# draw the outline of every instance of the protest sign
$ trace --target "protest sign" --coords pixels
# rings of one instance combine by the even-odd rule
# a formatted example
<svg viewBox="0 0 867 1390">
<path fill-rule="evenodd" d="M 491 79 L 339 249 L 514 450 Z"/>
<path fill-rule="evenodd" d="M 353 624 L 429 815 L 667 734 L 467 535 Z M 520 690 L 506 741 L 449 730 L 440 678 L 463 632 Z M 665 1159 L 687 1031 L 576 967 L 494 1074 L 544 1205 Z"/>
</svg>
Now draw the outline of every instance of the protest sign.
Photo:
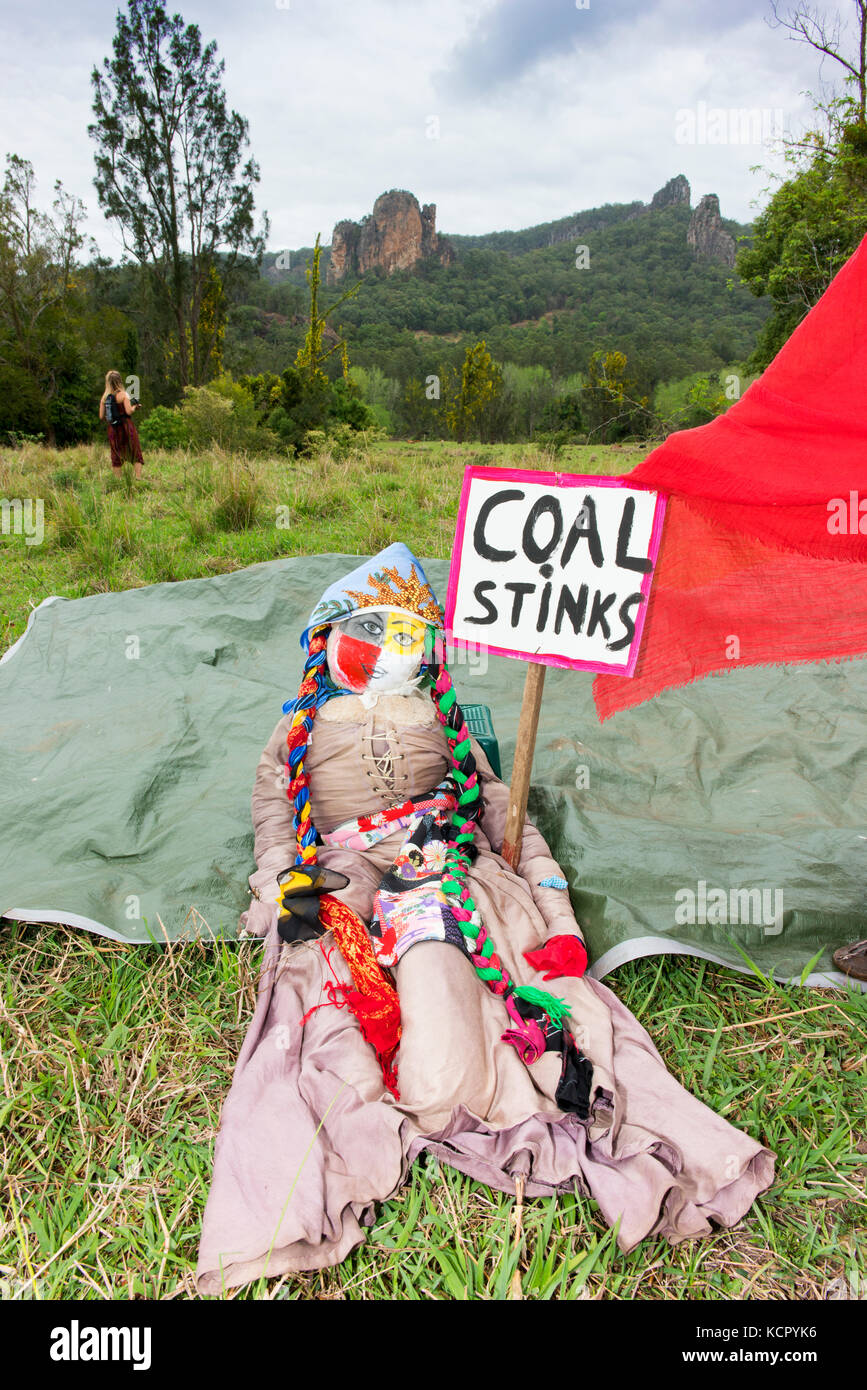
<svg viewBox="0 0 867 1390">
<path fill-rule="evenodd" d="M 514 866 L 518 864 L 546 664 L 630 676 L 635 670 L 660 540 L 665 504 L 659 493 L 623 484 L 614 478 L 470 466 L 464 475 L 446 605 L 446 635 L 457 648 L 483 645 L 495 654 L 522 659 L 528 663 L 502 855 Z"/>
<path fill-rule="evenodd" d="M 447 601 L 446 625 L 455 646 L 484 644 L 492 653 L 548 664 L 630 676 L 635 668 L 662 526 L 665 500 L 657 493 L 620 484 L 617 479 L 554 473 L 470 467 L 464 477 Z"/>
</svg>

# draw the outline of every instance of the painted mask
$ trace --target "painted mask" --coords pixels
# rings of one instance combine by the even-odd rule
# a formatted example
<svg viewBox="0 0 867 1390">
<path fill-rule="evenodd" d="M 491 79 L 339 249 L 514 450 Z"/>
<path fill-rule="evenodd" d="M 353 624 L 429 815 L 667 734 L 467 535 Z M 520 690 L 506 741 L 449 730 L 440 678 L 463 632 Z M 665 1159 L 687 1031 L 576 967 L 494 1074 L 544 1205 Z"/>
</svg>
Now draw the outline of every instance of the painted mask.
<svg viewBox="0 0 867 1390">
<path fill-rule="evenodd" d="M 331 679 L 342 689 L 360 695 L 364 703 L 380 694 L 406 694 L 416 687 L 421 677 L 420 669 L 425 653 L 426 624 L 422 620 L 391 609 L 366 609 L 341 622 L 333 624 L 327 640 L 326 655 Z"/>
</svg>

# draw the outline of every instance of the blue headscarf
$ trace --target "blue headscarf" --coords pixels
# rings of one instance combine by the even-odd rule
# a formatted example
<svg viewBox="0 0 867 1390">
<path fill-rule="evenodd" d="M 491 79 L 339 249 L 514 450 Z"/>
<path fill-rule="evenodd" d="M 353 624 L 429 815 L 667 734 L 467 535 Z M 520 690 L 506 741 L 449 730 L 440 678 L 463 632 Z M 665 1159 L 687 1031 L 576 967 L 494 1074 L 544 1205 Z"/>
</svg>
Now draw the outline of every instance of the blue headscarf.
<svg viewBox="0 0 867 1390">
<path fill-rule="evenodd" d="M 436 597 L 428 583 L 422 565 L 405 544 L 399 542 L 392 544 L 370 559 L 362 562 L 350 573 L 330 586 L 314 608 L 300 638 L 303 651 L 308 651 L 310 631 L 324 623 L 339 622 L 369 608 L 394 610 L 422 620 L 438 631 L 443 631 L 444 616 Z"/>
</svg>

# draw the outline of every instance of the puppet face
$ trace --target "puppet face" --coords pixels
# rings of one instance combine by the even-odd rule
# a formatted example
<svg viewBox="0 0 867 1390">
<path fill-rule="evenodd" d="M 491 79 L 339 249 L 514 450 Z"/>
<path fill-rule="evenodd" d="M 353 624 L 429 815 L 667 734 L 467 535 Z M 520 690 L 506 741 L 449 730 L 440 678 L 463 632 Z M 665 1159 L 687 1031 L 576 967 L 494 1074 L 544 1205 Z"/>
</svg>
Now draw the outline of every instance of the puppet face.
<svg viewBox="0 0 867 1390">
<path fill-rule="evenodd" d="M 405 686 L 417 676 L 424 656 L 426 625 L 423 621 L 392 610 L 369 609 L 333 625 L 327 641 L 326 656 L 332 680 L 343 689 L 357 694 L 370 693 L 381 694 L 402 692 Z"/>
</svg>

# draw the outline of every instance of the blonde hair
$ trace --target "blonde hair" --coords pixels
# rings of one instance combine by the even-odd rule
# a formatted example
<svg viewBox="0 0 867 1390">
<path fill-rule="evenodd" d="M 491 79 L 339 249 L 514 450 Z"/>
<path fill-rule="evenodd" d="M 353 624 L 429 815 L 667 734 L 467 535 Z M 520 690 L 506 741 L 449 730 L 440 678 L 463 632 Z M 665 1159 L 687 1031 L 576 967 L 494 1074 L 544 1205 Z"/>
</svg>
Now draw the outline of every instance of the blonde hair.
<svg viewBox="0 0 867 1390">
<path fill-rule="evenodd" d="M 105 390 L 103 394 L 103 398 L 110 393 L 115 393 L 123 389 L 123 379 L 120 373 L 116 370 L 109 370 L 106 375 L 105 384 Z"/>
</svg>

